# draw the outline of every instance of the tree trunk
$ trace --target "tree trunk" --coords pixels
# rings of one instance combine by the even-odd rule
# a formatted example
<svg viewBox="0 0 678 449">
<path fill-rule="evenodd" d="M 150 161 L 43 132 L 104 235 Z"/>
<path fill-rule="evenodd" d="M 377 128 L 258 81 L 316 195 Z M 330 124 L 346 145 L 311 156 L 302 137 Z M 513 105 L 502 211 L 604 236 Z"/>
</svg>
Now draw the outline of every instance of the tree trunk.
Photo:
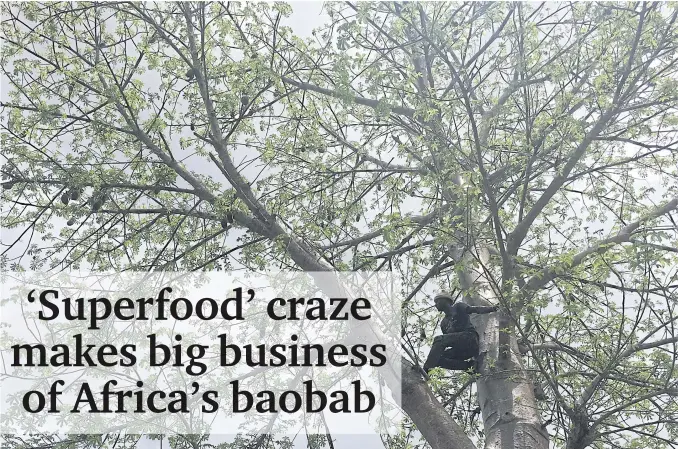
<svg viewBox="0 0 678 449">
<path fill-rule="evenodd" d="M 479 371 L 481 376 L 477 381 L 477 392 L 484 423 L 486 449 L 548 449 L 549 444 L 548 435 L 541 425 L 539 410 L 530 376 L 524 368 L 516 337 L 511 333 L 508 337 L 509 357 L 500 357 L 500 331 L 509 321 L 501 310 L 497 313 L 482 315 L 476 315 L 472 319 L 480 337 Z M 460 279 L 463 289 L 478 293 L 464 297 L 465 301 L 472 305 L 499 304 L 499 299 L 485 273 L 476 264 L 476 269 L 460 273 Z M 484 267 L 488 267 L 491 263 L 487 249 L 482 249 L 478 255 Z"/>
<path fill-rule="evenodd" d="M 417 369 L 407 361 L 402 360 L 402 408 L 414 423 L 423 436 L 433 449 L 476 449 L 474 444 L 459 425 L 453 419 L 434 395 L 432 391 L 426 383 Z"/>
<path fill-rule="evenodd" d="M 510 342 L 511 350 L 507 368 L 499 367 L 497 363 L 499 356 L 499 318 L 495 314 L 487 318 L 474 320 L 480 337 L 480 353 L 479 368 L 481 375 L 477 382 L 478 396 L 482 412 L 486 437 L 485 449 L 548 449 L 548 434 L 541 426 L 539 412 L 531 380 L 523 366 L 516 339 L 513 335 Z"/>
</svg>

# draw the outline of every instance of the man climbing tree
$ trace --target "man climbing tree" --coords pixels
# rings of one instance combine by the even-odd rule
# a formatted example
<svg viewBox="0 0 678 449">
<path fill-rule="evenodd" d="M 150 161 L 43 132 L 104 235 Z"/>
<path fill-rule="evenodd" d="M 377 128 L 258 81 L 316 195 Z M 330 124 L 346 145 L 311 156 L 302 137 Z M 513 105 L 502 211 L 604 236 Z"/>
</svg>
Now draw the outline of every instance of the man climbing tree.
<svg viewBox="0 0 678 449">
<path fill-rule="evenodd" d="M 470 314 L 484 314 L 497 311 L 499 306 L 471 306 L 462 302 L 455 302 L 449 293 L 441 292 L 434 297 L 435 306 L 437 310 L 446 313 L 440 325 L 443 334 L 434 338 L 432 347 L 423 368 L 426 373 L 436 367 L 440 367 L 451 370 L 466 370 L 474 366 L 479 352 L 479 336 L 470 319 Z"/>
</svg>

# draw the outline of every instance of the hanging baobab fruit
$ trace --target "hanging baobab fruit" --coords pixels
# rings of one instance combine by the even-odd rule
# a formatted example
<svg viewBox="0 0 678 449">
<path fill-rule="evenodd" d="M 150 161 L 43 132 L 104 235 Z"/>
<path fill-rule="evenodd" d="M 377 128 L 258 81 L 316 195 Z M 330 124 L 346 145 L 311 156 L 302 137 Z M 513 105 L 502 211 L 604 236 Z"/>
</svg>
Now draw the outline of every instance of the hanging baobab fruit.
<svg viewBox="0 0 678 449">
<path fill-rule="evenodd" d="M 101 192 L 95 192 L 90 200 L 90 202 L 92 206 L 92 211 L 96 212 L 100 210 L 103 205 L 105 201 L 105 194 Z"/>
</svg>

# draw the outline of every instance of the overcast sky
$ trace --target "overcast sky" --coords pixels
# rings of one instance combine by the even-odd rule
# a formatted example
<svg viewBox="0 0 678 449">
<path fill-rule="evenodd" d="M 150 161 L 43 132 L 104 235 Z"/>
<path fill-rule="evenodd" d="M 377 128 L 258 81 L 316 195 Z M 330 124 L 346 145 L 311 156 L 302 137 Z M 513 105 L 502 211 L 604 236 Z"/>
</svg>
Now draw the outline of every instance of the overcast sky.
<svg viewBox="0 0 678 449">
<path fill-rule="evenodd" d="M 285 24 L 291 27 L 298 36 L 305 38 L 310 36 L 313 29 L 318 27 L 329 19 L 322 12 L 322 1 L 305 1 L 303 2 L 291 2 L 294 13 L 287 19 Z M 376 435 L 355 435 L 351 436 L 341 435 L 335 435 L 334 447 L 338 449 L 358 447 L 368 449 L 383 447 L 380 438 Z M 2 242 L 6 244 L 22 233 L 23 229 L 18 228 L 11 230 L 2 229 Z M 655 195 L 657 202 L 660 202 L 661 187 L 660 180 L 651 178 L 643 181 L 657 187 L 658 191 Z M 161 448 L 161 442 L 146 440 L 139 445 L 140 449 Z M 214 169 L 207 159 L 195 166 L 188 167 L 200 173 L 203 163 L 206 169 Z M 307 447 L 305 436 L 300 434 L 295 440 L 295 446 L 299 448 Z M 7 83 L 3 76 L 0 98 L 6 99 Z M 215 443 L 233 438 L 232 437 L 215 437 Z M 602 226 L 602 223 L 587 223 L 594 231 L 594 227 Z M 233 433 L 237 429 L 223 429 L 224 433 Z M 162 448 L 166 449 L 170 446 L 165 442 Z"/>
</svg>

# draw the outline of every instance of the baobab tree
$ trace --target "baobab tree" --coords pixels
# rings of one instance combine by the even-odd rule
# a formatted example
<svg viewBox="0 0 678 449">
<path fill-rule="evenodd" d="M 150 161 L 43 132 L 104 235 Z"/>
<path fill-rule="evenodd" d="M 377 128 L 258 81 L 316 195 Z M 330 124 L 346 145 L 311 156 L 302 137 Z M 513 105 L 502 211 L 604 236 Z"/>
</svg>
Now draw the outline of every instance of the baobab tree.
<svg viewBox="0 0 678 449">
<path fill-rule="evenodd" d="M 292 8 L 284 3 L 6 3 L 3 5 L 3 228 L 18 230 L 3 237 L 3 269 L 210 270 L 271 267 L 298 270 L 391 270 L 403 277 L 403 408 L 408 417 L 401 436 L 384 438 L 387 446 L 465 449 L 483 445 L 488 448 L 676 447 L 678 436 L 677 314 L 678 102 L 678 7 L 671 3 L 328 3 L 312 37 L 301 38 L 284 23 Z M 471 305 L 500 305 L 500 311 L 476 322 L 482 341 L 478 376 L 434 370 L 428 380 L 418 370 L 436 331 L 437 321 L 428 292 L 443 287 Z"/>
</svg>

